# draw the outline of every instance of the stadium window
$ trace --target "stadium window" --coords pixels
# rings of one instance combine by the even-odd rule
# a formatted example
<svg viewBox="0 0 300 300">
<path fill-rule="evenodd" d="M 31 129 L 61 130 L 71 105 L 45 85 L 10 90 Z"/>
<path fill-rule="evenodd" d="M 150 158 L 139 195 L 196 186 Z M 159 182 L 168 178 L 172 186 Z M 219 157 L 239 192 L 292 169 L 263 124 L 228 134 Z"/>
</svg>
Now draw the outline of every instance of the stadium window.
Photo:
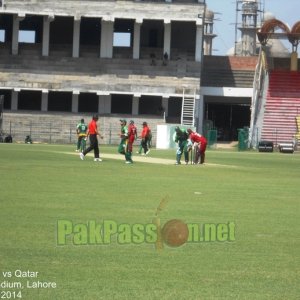
<svg viewBox="0 0 300 300">
<path fill-rule="evenodd" d="M 114 32 L 113 39 L 113 46 L 116 47 L 130 47 L 131 45 L 131 33 L 129 32 Z"/>
<path fill-rule="evenodd" d="M 5 40 L 5 30 L 0 30 L 0 42 L 3 42 L 4 44 Z"/>
<path fill-rule="evenodd" d="M 19 42 L 22 43 L 35 43 L 35 39 L 36 33 L 35 31 L 27 30 L 20 30 L 19 33 Z"/>
</svg>

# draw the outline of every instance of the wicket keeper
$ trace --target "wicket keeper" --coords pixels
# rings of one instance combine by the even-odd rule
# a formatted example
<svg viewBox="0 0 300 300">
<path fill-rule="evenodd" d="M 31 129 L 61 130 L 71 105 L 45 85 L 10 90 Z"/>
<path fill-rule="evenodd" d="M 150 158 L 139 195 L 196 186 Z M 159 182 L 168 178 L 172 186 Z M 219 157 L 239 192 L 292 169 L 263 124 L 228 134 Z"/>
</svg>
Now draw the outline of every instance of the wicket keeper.
<svg viewBox="0 0 300 300">
<path fill-rule="evenodd" d="M 197 164 L 203 164 L 205 161 L 205 153 L 207 145 L 207 141 L 205 137 L 200 134 L 196 132 L 194 132 L 190 129 L 187 130 L 187 131 L 189 135 L 189 138 L 194 145 L 195 149 L 196 149 L 195 152 L 194 163 Z"/>
</svg>

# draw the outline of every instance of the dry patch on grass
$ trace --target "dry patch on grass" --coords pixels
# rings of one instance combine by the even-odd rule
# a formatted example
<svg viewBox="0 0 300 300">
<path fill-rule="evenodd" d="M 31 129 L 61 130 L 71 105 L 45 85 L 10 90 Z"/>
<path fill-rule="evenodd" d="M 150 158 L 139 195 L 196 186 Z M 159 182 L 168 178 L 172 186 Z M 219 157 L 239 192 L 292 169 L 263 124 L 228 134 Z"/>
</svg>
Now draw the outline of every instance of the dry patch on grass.
<svg viewBox="0 0 300 300">
<path fill-rule="evenodd" d="M 157 158 L 149 156 L 133 156 L 133 161 L 135 162 L 150 163 L 154 164 L 171 165 L 175 165 L 175 159 L 171 159 Z M 123 155 L 117 154 L 113 154 L 101 153 L 101 155 L 100 155 L 102 159 L 125 160 Z M 211 163 L 206 163 L 202 165 L 198 165 L 201 167 L 207 166 L 216 167 L 222 167 L 235 168 L 238 166 L 232 165 L 219 164 Z M 79 155 L 79 153 L 69 152 L 61 152 L 63 153 L 71 155 L 76 155 L 78 156 L 78 160 L 80 160 Z M 91 158 L 92 158 L 94 154 L 90 153 L 85 156 Z M 185 165 L 184 161 L 181 165 Z"/>
</svg>

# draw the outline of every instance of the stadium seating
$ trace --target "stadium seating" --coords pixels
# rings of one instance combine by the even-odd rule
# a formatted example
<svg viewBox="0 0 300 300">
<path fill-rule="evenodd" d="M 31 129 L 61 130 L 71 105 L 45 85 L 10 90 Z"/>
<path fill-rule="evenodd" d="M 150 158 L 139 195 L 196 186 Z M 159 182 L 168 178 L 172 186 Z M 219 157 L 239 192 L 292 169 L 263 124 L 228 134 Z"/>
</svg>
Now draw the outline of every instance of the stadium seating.
<svg viewBox="0 0 300 300">
<path fill-rule="evenodd" d="M 295 141 L 295 136 L 297 132 L 297 128 L 295 120 L 296 116 L 299 115 L 300 109 L 300 72 L 293 72 L 284 70 L 275 70 L 270 73 L 270 80 L 265 107 L 265 110 L 263 123 L 261 139 L 266 140 L 273 141 L 275 145 L 282 143 L 287 143 Z"/>
</svg>

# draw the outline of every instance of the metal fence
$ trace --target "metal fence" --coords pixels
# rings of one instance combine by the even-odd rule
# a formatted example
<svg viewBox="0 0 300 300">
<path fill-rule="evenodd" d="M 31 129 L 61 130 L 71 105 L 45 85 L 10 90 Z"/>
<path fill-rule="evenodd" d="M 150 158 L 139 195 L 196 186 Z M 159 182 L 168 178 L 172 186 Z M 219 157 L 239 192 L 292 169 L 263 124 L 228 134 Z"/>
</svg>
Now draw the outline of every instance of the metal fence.
<svg viewBox="0 0 300 300">
<path fill-rule="evenodd" d="M 4 135 L 11 135 L 14 141 L 20 142 L 25 141 L 26 136 L 30 136 L 34 142 L 55 143 L 60 143 L 69 144 L 73 143 L 77 140 L 76 131 L 76 123 L 68 121 L 53 122 L 25 121 L 20 122 L 18 121 L 9 121 L 3 125 L 3 131 Z"/>
<path fill-rule="evenodd" d="M 10 120 L 6 122 L 3 122 L 3 128 L 2 137 L 3 139 L 10 134 L 13 138 L 13 142 L 25 142 L 26 137 L 30 136 L 33 142 L 41 143 L 66 144 L 76 144 L 77 140 L 76 127 L 78 122 L 73 120 L 54 120 L 54 122 L 38 120 Z M 120 126 L 118 120 L 112 120 L 101 118 L 98 122 L 101 134 L 105 137 L 99 141 L 103 144 L 110 144 L 115 145 L 119 143 L 120 139 L 119 135 L 120 131 Z M 154 145 L 156 140 L 156 125 L 151 128 Z M 139 134 L 141 130 L 141 125 L 137 125 Z"/>
</svg>

